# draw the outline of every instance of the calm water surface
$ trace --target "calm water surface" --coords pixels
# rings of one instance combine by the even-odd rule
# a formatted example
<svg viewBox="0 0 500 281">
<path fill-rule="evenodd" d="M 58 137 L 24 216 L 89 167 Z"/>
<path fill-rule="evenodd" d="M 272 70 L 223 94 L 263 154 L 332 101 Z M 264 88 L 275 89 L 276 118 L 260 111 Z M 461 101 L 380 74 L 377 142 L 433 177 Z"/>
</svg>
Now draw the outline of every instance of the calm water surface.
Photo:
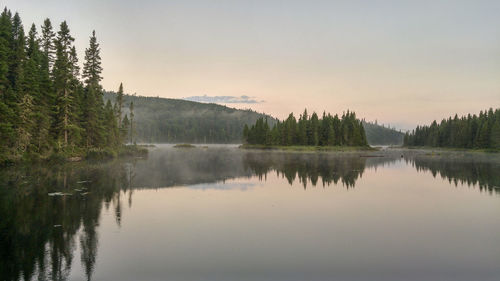
<svg viewBox="0 0 500 281">
<path fill-rule="evenodd" d="M 273 152 L 243 151 L 230 147 L 183 149 L 164 146 L 151 150 L 148 158 L 98 164 L 80 163 L 53 167 L 41 166 L 0 170 L 0 280 L 376 280 L 500 280 L 500 161 L 497 156 L 453 154 L 443 156 L 412 152 L 376 152 L 368 156 L 356 154 L 308 154 Z"/>
</svg>

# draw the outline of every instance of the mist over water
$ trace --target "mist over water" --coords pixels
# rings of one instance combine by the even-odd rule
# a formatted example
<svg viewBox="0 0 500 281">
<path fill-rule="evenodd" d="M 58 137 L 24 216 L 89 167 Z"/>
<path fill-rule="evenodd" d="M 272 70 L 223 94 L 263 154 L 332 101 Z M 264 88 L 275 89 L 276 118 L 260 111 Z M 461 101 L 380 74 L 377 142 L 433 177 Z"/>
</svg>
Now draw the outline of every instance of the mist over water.
<svg viewBox="0 0 500 281">
<path fill-rule="evenodd" d="M 49 167 L 43 165 L 0 170 L 0 280 L 326 280 L 497 280 L 500 275 L 500 220 L 500 161 L 497 156 L 465 154 L 429 155 L 415 151 L 391 151 L 371 153 L 300 153 L 240 150 L 233 146 L 212 146 L 181 150 L 168 145 L 154 148 L 146 159 L 130 159 L 105 163 L 78 163 Z"/>
</svg>

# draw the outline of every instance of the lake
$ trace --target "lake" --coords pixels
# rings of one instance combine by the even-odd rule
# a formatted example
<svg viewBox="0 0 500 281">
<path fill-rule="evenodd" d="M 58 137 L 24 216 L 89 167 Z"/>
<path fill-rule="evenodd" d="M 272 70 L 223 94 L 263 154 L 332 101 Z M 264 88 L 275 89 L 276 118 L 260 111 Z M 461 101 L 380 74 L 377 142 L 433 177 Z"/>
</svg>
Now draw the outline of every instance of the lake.
<svg viewBox="0 0 500 281">
<path fill-rule="evenodd" d="M 211 146 L 181 150 L 165 144 L 152 149 L 147 159 L 129 159 L 103 163 L 74 163 L 54 166 L 40 165 L 1 169 L 0 174 L 0 280 L 300 280 L 500 280 L 500 160 L 498 155 L 457 153 L 431 154 L 421 151 L 390 150 L 366 153 L 303 153 L 241 150 L 233 146 Z"/>
</svg>

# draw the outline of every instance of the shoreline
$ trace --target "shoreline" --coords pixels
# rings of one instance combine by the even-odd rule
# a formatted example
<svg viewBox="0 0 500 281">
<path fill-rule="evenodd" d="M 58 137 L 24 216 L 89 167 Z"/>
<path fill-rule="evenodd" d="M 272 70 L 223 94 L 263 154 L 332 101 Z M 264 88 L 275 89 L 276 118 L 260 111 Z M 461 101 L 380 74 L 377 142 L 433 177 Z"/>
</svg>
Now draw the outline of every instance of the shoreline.
<svg viewBox="0 0 500 281">
<path fill-rule="evenodd" d="M 361 146 L 286 146 L 264 145 L 257 145 L 243 144 L 237 147 L 240 149 L 244 149 L 265 150 L 284 151 L 299 152 L 371 152 L 380 151 L 380 149 L 368 146 L 364 146 L 360 147 Z"/>
<path fill-rule="evenodd" d="M 27 154 L 17 159 L 9 159 L 0 163 L 0 167 L 7 167 L 21 165 L 42 163 L 57 164 L 67 163 L 101 161 L 107 161 L 120 158 L 131 157 L 140 157 L 147 156 L 152 145 L 124 145 L 117 148 L 94 148 L 85 150 L 83 149 L 79 151 L 71 153 L 67 152 L 56 152 L 46 155 L 31 155 Z"/>
</svg>

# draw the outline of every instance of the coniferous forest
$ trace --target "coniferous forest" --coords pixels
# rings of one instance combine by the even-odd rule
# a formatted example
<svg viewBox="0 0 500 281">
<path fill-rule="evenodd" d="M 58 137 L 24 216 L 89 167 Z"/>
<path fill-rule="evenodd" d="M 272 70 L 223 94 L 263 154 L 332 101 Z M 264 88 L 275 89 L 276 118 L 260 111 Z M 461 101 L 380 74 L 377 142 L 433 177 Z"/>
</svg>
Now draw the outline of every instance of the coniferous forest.
<svg viewBox="0 0 500 281">
<path fill-rule="evenodd" d="M 66 156 L 83 155 L 88 152 L 106 149 L 115 150 L 121 146 L 127 135 L 127 129 L 131 124 L 126 115 L 123 119 L 129 123 L 124 124 L 121 112 L 123 95 L 118 95 L 114 107 L 110 101 L 103 103 L 103 90 L 100 84 L 102 70 L 99 44 L 93 31 L 88 45 L 85 51 L 83 70 L 79 67 L 76 49 L 67 22 L 63 21 L 56 29 L 48 18 L 39 29 L 34 23 L 28 32 L 24 30 L 21 18 L 18 13 L 13 14 L 5 7 L 0 17 L 0 163 L 16 161 L 24 157 L 37 158 L 58 154 L 62 154 Z M 123 93 L 122 85 L 119 92 Z"/>
<path fill-rule="evenodd" d="M 500 149 L 500 109 L 493 110 L 491 108 L 487 111 L 482 111 L 477 115 L 470 115 L 459 117 L 456 114 L 453 118 L 443 119 L 439 124 L 435 121 L 429 126 L 419 126 L 411 132 L 406 134 L 404 138 L 404 144 L 407 146 L 419 146 L 442 147 L 458 148 L 477 149 Z"/>
<path fill-rule="evenodd" d="M 324 112 L 321 120 L 315 112 L 309 116 L 307 110 L 299 116 L 298 122 L 292 112 L 287 119 L 281 122 L 279 120 L 271 129 L 268 123 L 264 118 L 259 118 L 255 124 L 249 127 L 245 125 L 243 135 L 244 141 L 249 144 L 287 146 L 368 146 L 364 129 L 361 121 L 357 119 L 355 113 L 347 111 L 340 118 L 337 114 L 333 116 Z"/>
<path fill-rule="evenodd" d="M 237 109 L 217 104 L 195 102 L 186 100 L 156 97 L 148 97 L 136 95 L 126 95 L 123 96 L 123 103 L 126 105 L 133 103 L 134 107 L 134 128 L 133 137 L 134 141 L 148 143 L 177 143 L 181 142 L 196 143 L 241 143 L 242 130 L 245 124 L 250 125 L 255 123 L 259 117 L 268 118 L 268 122 L 273 125 L 276 120 L 268 115 L 250 110 Z M 105 102 L 106 100 L 116 101 L 117 94 L 113 92 L 105 92 L 104 97 Z M 123 107 L 123 114 L 129 114 L 129 106 Z"/>
<path fill-rule="evenodd" d="M 376 122 L 370 122 L 363 120 L 362 123 L 365 130 L 366 137 L 369 145 L 402 145 L 403 143 L 404 133 L 393 128 L 387 127 L 384 124 L 380 125 Z"/>
</svg>

